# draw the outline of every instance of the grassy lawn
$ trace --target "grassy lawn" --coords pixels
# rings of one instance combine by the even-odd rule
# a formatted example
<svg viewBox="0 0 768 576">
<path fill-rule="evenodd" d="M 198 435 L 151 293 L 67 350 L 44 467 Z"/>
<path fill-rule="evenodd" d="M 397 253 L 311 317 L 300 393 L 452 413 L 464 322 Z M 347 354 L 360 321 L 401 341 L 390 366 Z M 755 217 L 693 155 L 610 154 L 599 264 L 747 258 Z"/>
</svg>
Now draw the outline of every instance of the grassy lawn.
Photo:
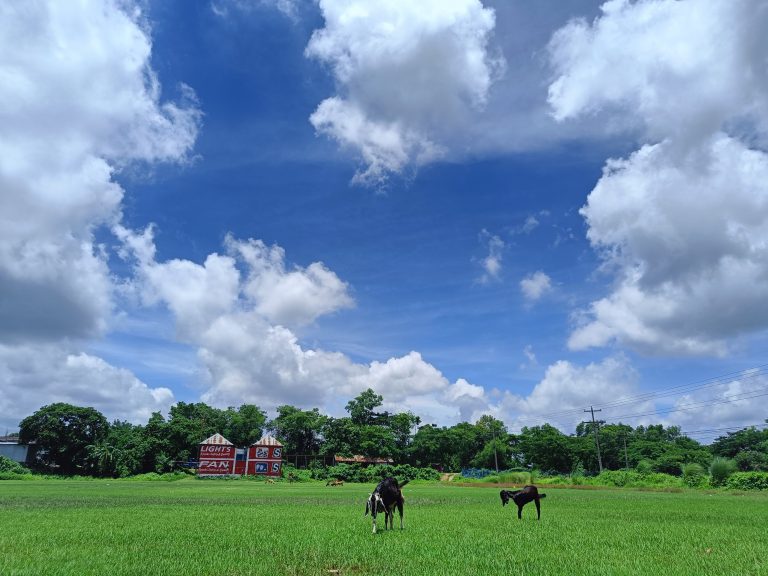
<svg viewBox="0 0 768 576">
<path fill-rule="evenodd" d="M 611 490 L 574 490 L 543 488 L 542 520 L 537 523 L 532 503 L 518 522 L 514 506 L 502 508 L 497 489 L 428 484 L 406 486 L 405 528 L 372 535 L 370 517 L 363 518 L 364 500 L 372 485 L 329 487 L 323 485 L 184 480 L 179 482 L 59 481 L 0 482 L 0 575 L 270 575 L 303 574 L 320 575 L 371 574 L 402 575 L 615 574 L 768 575 L 768 495 L 707 494 L 698 492 L 666 493 Z"/>
</svg>

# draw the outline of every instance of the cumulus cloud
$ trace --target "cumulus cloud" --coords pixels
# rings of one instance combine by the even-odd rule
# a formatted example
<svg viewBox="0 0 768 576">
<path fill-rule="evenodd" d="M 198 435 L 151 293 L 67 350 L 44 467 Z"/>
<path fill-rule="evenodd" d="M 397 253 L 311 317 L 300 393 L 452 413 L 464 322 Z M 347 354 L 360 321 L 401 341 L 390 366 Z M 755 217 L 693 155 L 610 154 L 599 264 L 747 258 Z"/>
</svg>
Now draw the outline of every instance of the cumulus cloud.
<svg viewBox="0 0 768 576">
<path fill-rule="evenodd" d="M 547 368 L 544 377 L 534 388 L 528 396 L 523 397 L 506 392 L 498 406 L 499 413 L 503 415 L 510 428 L 518 429 L 524 426 L 534 426 L 546 422 L 556 426 L 566 433 L 572 433 L 578 423 L 585 418 L 582 410 L 592 405 L 597 406 L 606 399 L 608 393 L 612 401 L 630 397 L 637 392 L 638 375 L 627 359 L 621 356 L 607 358 L 601 362 L 580 366 L 567 361 L 558 361 Z M 646 409 L 652 405 L 647 402 L 640 405 Z"/>
<path fill-rule="evenodd" d="M 768 110 L 768 68 L 764 65 L 768 42 L 764 32 L 768 23 L 768 10 L 760 0 L 612 0 L 603 4 L 601 16 L 591 23 L 583 19 L 573 20 L 555 33 L 549 45 L 550 58 L 556 78 L 549 87 L 549 100 L 555 117 L 560 120 L 607 111 L 623 113 L 628 110 L 643 123 L 654 141 L 672 136 L 679 143 L 698 140 L 739 119 L 757 119 L 764 129 Z"/>
<path fill-rule="evenodd" d="M 719 428 L 749 424 L 762 424 L 765 419 L 764 400 L 768 387 L 768 378 L 761 370 L 749 370 L 742 373 L 736 378 L 714 385 L 709 385 L 679 397 L 670 408 L 671 412 L 661 418 L 670 425 L 679 425 L 684 430 L 696 430 L 704 428 Z"/>
<path fill-rule="evenodd" d="M 548 46 L 555 77 L 548 91 L 554 117 L 561 120 L 591 115 L 619 114 L 636 118 L 649 143 L 627 158 L 609 161 L 581 213 L 589 224 L 588 237 L 605 261 L 604 270 L 616 276 L 612 292 L 577 315 L 577 326 L 568 343 L 575 350 L 616 341 L 649 354 L 724 354 L 730 338 L 766 328 L 768 317 L 762 313 L 757 294 L 765 291 L 768 270 L 765 251 L 766 157 L 763 148 L 768 120 L 768 68 L 765 63 L 768 8 L 756 0 L 643 0 L 636 2 L 613 0 L 602 5 L 602 15 L 592 23 L 576 19 L 556 33 Z"/>
<path fill-rule="evenodd" d="M 286 265 L 284 250 L 278 246 L 269 246 L 258 240 L 241 241 L 229 236 L 225 240 L 226 254 L 211 254 L 201 264 L 186 260 L 156 261 L 152 226 L 139 233 L 117 226 L 115 232 L 123 243 L 123 256 L 133 259 L 136 271 L 131 288 L 146 305 L 165 305 L 173 314 L 179 339 L 196 348 L 206 385 L 202 400 L 218 406 L 252 402 L 269 409 L 285 403 L 311 407 L 321 406 L 332 410 L 339 397 L 350 398 L 371 387 L 384 396 L 387 409 L 417 411 L 421 416 L 443 422 L 452 421 L 484 405 L 482 389 L 463 381 L 451 384 L 440 371 L 413 351 L 403 356 L 361 364 L 338 352 L 306 348 L 300 341 L 298 330 L 322 316 L 347 308 L 354 303 L 347 284 L 321 263 L 313 263 L 306 267 Z"/>
<path fill-rule="evenodd" d="M 569 344 L 575 349 L 603 345 L 613 339 L 649 352 L 690 353 L 725 353 L 728 338 L 768 326 L 768 316 L 762 303 L 768 284 L 768 156 L 720 134 L 693 155 L 678 163 L 665 143 L 645 147 L 626 160 L 610 161 L 582 212 L 589 225 L 588 238 L 603 255 L 607 265 L 617 270 L 617 284 L 611 295 L 592 304 L 585 323 L 572 334 Z"/>
<path fill-rule="evenodd" d="M 128 162 L 184 159 L 194 142 L 200 117 L 189 90 L 183 103 L 161 102 L 159 82 L 149 65 L 151 44 L 138 9 L 122 10 L 115 4 L 41 2 L 32 4 L 4 4 L 0 10 L 0 140 L 0 342 L 96 335 L 104 330 L 111 310 L 111 283 L 104 253 L 94 242 L 94 228 L 119 219 L 123 191 L 112 179 L 113 173 Z"/>
<path fill-rule="evenodd" d="M 520 281 L 520 287 L 524 297 L 530 303 L 536 302 L 546 294 L 552 290 L 551 279 L 547 274 L 541 271 L 538 271 L 527 276 Z"/>
<path fill-rule="evenodd" d="M 0 413 L 11 415 L 33 410 L 55 399 L 93 404 L 111 416 L 136 420 L 169 403 L 169 390 L 150 389 L 130 374 L 90 355 L 80 354 L 73 343 L 76 339 L 101 335 L 107 329 L 113 309 L 114 286 L 108 267 L 108 250 L 95 242 L 95 232 L 120 222 L 123 191 L 112 177 L 130 164 L 186 160 L 195 140 L 201 116 L 191 89 L 181 85 L 178 102 L 161 101 L 160 84 L 150 65 L 151 39 L 142 13 L 133 3 L 108 1 L 65 4 L 59 2 L 3 3 L 0 7 L 0 222 L 0 360 L 7 406 Z"/>
<path fill-rule="evenodd" d="M 365 166 L 355 175 L 355 181 L 368 184 L 381 183 L 391 173 L 398 173 L 410 166 L 418 166 L 439 157 L 466 125 L 473 111 L 483 107 L 494 79 L 502 69 L 503 61 L 490 55 L 488 45 L 495 23 L 493 9 L 484 8 L 479 0 L 432 0 L 416 4 L 405 1 L 377 0 L 373 1 L 319 0 L 326 27 L 314 32 L 305 53 L 331 67 L 340 93 L 324 100 L 310 118 L 317 131 L 358 152 Z"/>
<path fill-rule="evenodd" d="M 165 412 L 175 401 L 172 391 L 163 387 L 151 388 L 134 376 L 130 371 L 112 366 L 100 358 L 76 351 L 59 344 L 35 344 L 10 346 L 0 345 L 0 380 L 3 384 L 3 393 L 0 397 L 0 426 L 16 430 L 21 418 L 30 415 L 44 405 L 61 402 L 93 407 L 105 414 L 108 418 L 126 420 L 136 423 L 145 423 L 153 411 Z"/>
</svg>

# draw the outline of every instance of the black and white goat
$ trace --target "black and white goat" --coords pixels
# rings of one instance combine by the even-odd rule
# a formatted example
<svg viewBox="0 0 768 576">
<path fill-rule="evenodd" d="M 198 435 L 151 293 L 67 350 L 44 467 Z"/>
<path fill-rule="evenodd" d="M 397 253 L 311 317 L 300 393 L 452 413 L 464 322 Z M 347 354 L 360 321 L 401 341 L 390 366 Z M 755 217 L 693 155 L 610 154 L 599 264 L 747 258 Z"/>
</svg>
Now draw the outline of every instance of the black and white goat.
<svg viewBox="0 0 768 576">
<path fill-rule="evenodd" d="M 539 494 L 538 489 L 532 485 L 526 485 L 523 489 L 511 491 L 501 490 L 500 495 L 503 507 L 512 499 L 518 507 L 518 518 L 521 519 L 522 510 L 524 506 L 531 501 L 535 502 L 537 513 L 537 519 L 540 519 L 540 499 L 546 497 L 546 494 Z"/>
<path fill-rule="evenodd" d="M 366 503 L 365 516 L 370 512 L 373 522 L 373 533 L 377 533 L 377 526 L 376 522 L 377 514 L 381 512 L 385 513 L 385 531 L 389 525 L 389 528 L 393 529 L 394 515 L 394 509 L 397 508 L 400 518 L 400 529 L 403 530 L 403 511 L 404 499 L 402 495 L 401 488 L 407 484 L 408 480 L 400 484 L 394 477 L 387 477 L 379 483 L 375 490 L 370 494 Z"/>
</svg>

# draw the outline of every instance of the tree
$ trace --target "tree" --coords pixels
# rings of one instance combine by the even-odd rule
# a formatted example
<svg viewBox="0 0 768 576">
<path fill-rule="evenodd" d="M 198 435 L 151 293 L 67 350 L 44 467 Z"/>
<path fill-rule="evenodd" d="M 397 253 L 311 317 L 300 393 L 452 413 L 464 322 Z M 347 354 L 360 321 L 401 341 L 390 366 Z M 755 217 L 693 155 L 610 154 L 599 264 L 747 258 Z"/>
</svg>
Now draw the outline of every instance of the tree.
<svg viewBox="0 0 768 576">
<path fill-rule="evenodd" d="M 515 446 L 522 455 L 526 466 L 532 466 L 542 471 L 566 474 L 570 473 L 577 458 L 572 446 L 571 439 L 556 428 L 548 424 L 529 428 L 525 426 L 515 440 Z"/>
<path fill-rule="evenodd" d="M 323 425 L 322 432 L 324 441 L 320 449 L 321 454 L 351 456 L 357 453 L 357 428 L 349 417 L 337 418 L 329 417 Z"/>
<path fill-rule="evenodd" d="M 450 462 L 449 469 L 453 471 L 459 471 L 464 468 L 470 467 L 472 461 L 475 456 L 482 448 L 484 444 L 483 439 L 480 435 L 478 426 L 465 422 L 463 422 L 450 427 L 447 432 L 449 438 L 450 454 Z"/>
<path fill-rule="evenodd" d="M 412 464 L 416 466 L 423 467 L 435 465 L 447 470 L 451 467 L 450 460 L 451 448 L 449 435 L 447 429 L 438 427 L 433 424 L 428 424 L 420 427 L 414 436 L 410 446 L 410 459 Z"/>
<path fill-rule="evenodd" d="M 100 412 L 90 407 L 80 407 L 65 403 L 56 403 L 43 407 L 20 422 L 20 441 L 24 443 L 35 443 L 37 447 L 36 458 L 36 465 L 48 471 L 66 474 L 82 474 L 89 472 L 88 446 L 96 444 L 106 436 L 109 426 L 108 421 Z"/>
<path fill-rule="evenodd" d="M 475 455 L 472 461 L 472 466 L 497 469 L 501 470 L 507 468 L 513 461 L 511 448 L 508 441 L 508 434 L 504 423 L 490 415 L 483 415 L 475 424 L 478 439 L 482 442 L 482 448 Z"/>
<path fill-rule="evenodd" d="M 408 454 L 412 440 L 412 430 L 421 423 L 421 419 L 410 412 L 391 414 L 388 419 L 387 425 L 394 439 L 395 459 L 399 462 L 404 462 L 408 459 Z"/>
<path fill-rule="evenodd" d="M 259 440 L 262 436 L 263 430 L 266 424 L 266 414 L 258 406 L 250 404 L 243 404 L 237 409 L 230 407 L 224 412 L 224 417 L 225 423 L 220 433 L 237 446 L 248 446 Z"/>
<path fill-rule="evenodd" d="M 375 393 L 372 389 L 368 388 L 354 399 L 348 402 L 345 408 L 354 424 L 359 426 L 370 425 L 381 423 L 382 416 L 386 416 L 386 413 L 383 414 L 374 412 L 374 409 L 382 405 L 383 401 L 383 397 Z"/>
<path fill-rule="evenodd" d="M 224 433 L 229 420 L 224 410 L 214 408 L 204 403 L 191 403 L 179 402 L 170 408 L 166 432 L 170 450 L 167 455 L 172 460 L 187 460 L 191 457 L 197 457 L 199 444 L 208 437 L 216 433 Z"/>
<path fill-rule="evenodd" d="M 317 408 L 305 411 L 291 405 L 282 405 L 277 408 L 277 417 L 270 422 L 269 426 L 283 443 L 285 454 L 318 454 L 320 446 L 320 436 L 328 418 L 320 413 Z"/>
</svg>

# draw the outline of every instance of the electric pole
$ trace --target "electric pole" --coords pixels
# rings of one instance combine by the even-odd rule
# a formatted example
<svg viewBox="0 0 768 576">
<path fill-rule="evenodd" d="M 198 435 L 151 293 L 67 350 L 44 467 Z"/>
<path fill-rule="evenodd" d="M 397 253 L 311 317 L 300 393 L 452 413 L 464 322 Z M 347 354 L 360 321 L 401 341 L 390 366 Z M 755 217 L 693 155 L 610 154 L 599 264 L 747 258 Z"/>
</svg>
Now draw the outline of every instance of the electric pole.
<svg viewBox="0 0 768 576">
<path fill-rule="evenodd" d="M 596 411 L 600 413 L 601 409 L 596 410 L 591 406 L 589 410 L 584 410 L 584 412 L 590 412 L 591 414 L 595 437 L 596 446 L 600 473 L 602 473 L 603 469 L 600 450 L 598 430 L 598 426 L 595 420 L 594 415 L 595 410 Z"/>
</svg>

